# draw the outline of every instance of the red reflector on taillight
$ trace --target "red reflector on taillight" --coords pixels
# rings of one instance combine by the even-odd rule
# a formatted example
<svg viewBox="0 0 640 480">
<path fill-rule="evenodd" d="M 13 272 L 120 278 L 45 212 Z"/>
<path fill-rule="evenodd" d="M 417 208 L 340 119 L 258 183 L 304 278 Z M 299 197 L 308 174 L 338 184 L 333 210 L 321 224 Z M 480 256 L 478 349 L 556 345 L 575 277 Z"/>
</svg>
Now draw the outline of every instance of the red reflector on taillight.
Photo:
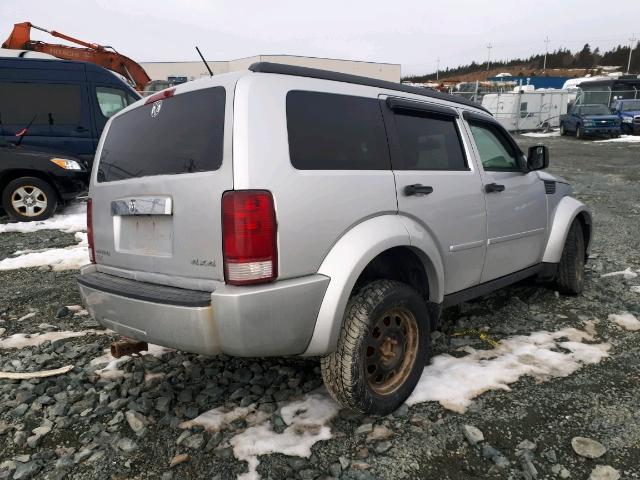
<svg viewBox="0 0 640 480">
<path fill-rule="evenodd" d="M 95 263 L 95 250 L 94 246 L 93 225 L 93 211 L 92 200 L 90 197 L 87 202 L 87 238 L 89 254 L 89 258 L 91 263 Z"/>
<path fill-rule="evenodd" d="M 147 97 L 145 101 L 145 105 L 151 103 L 155 102 L 159 100 L 163 100 L 171 97 L 174 96 L 175 90 L 175 88 L 169 88 L 171 89 L 164 90 L 154 94 Z"/>
<path fill-rule="evenodd" d="M 277 228 L 274 204 L 272 194 L 268 191 L 254 190 L 226 191 L 222 198 L 223 251 L 225 279 L 228 284 L 237 285 L 243 285 L 273 281 L 277 276 Z"/>
</svg>

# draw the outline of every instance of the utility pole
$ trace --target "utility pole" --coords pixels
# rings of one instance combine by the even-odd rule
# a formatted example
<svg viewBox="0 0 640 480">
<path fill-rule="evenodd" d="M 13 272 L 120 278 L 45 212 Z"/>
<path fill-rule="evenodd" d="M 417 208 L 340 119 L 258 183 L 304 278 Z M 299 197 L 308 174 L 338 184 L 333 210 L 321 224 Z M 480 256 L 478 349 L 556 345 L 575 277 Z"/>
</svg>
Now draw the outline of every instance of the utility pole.
<svg viewBox="0 0 640 480">
<path fill-rule="evenodd" d="M 628 39 L 630 40 L 630 49 L 628 62 L 627 71 L 626 73 L 629 74 L 630 72 L 631 61 L 632 57 L 632 53 L 634 49 L 636 40 L 635 33 L 632 38 Z"/>
<path fill-rule="evenodd" d="M 546 46 L 544 60 L 543 67 L 543 71 L 546 71 L 546 65 L 547 61 L 548 49 L 550 41 L 548 37 L 548 36 L 544 39 Z"/>
<path fill-rule="evenodd" d="M 487 71 L 489 70 L 491 55 L 491 50 L 493 47 L 490 43 L 487 45 L 488 53 L 487 70 Z"/>
<path fill-rule="evenodd" d="M 440 59 L 441 58 L 437 57 L 437 65 L 436 80 L 439 81 L 439 69 Z"/>
</svg>

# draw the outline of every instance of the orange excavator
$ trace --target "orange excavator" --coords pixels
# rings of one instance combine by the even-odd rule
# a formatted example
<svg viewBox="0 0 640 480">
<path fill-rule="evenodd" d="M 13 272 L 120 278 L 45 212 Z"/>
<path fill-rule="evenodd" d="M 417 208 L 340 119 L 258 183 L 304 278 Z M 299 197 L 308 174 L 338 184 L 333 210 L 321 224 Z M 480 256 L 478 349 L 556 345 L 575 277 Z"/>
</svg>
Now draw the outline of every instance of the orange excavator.
<svg viewBox="0 0 640 480">
<path fill-rule="evenodd" d="M 145 87 L 151 80 L 143 68 L 133 60 L 117 52 L 113 47 L 100 45 L 83 41 L 53 30 L 48 30 L 27 22 L 15 24 L 13 30 L 7 40 L 2 44 L 2 48 L 35 51 L 51 55 L 61 59 L 84 61 L 94 63 L 117 73 L 130 80 L 138 91 L 143 91 Z M 51 44 L 40 41 L 31 40 L 30 35 L 31 28 L 43 31 L 55 37 L 80 45 L 85 48 L 74 47 L 58 44 Z"/>
</svg>

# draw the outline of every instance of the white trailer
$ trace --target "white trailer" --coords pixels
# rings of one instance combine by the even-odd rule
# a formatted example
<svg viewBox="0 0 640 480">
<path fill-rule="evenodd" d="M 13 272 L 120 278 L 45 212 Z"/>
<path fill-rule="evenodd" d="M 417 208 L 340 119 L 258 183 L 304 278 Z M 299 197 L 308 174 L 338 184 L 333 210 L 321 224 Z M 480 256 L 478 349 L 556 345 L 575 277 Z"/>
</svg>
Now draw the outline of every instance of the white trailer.
<svg viewBox="0 0 640 480">
<path fill-rule="evenodd" d="M 516 87 L 515 92 L 497 93 L 490 93 L 483 96 L 482 106 L 489 110 L 508 131 L 519 131 L 538 130 L 548 127 L 559 127 L 559 121 L 560 115 L 566 114 L 569 99 L 567 90 L 546 89 L 531 90 L 523 87 Z"/>
</svg>

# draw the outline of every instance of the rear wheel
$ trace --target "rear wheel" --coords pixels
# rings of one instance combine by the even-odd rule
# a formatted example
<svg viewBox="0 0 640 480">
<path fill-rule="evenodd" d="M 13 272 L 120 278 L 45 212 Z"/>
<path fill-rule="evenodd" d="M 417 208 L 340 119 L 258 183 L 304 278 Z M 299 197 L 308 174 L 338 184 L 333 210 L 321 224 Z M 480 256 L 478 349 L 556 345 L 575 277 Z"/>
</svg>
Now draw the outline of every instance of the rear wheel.
<svg viewBox="0 0 640 480">
<path fill-rule="evenodd" d="M 559 291 L 566 294 L 576 295 L 582 292 L 584 283 L 585 251 L 585 243 L 582 226 L 579 220 L 575 219 L 571 226 L 566 239 L 556 278 L 556 284 Z"/>
<path fill-rule="evenodd" d="M 45 181 L 35 177 L 21 177 L 8 183 L 3 191 L 2 198 L 3 207 L 7 214 L 14 220 L 24 222 L 44 220 L 50 217 L 55 210 L 57 203 L 56 193 L 50 184 Z"/>
<path fill-rule="evenodd" d="M 322 359 L 322 374 L 326 387 L 334 399 L 347 408 L 366 414 L 385 415 L 395 410 L 408 398 L 418 381 L 428 359 L 430 343 L 429 338 L 430 320 L 426 302 L 413 288 L 401 282 L 386 280 L 379 280 L 368 284 L 352 296 L 346 309 L 343 327 L 340 333 L 337 350 Z"/>
</svg>

